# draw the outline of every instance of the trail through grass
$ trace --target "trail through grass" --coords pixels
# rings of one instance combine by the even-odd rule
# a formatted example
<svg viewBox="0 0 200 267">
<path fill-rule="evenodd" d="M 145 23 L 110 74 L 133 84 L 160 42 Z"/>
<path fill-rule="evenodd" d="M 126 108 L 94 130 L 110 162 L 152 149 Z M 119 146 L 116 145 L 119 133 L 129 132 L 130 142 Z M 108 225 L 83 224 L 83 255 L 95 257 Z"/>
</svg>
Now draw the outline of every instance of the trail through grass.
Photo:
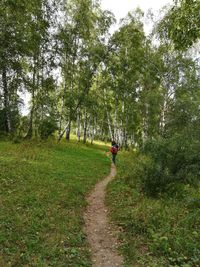
<svg viewBox="0 0 200 267">
<path fill-rule="evenodd" d="M 98 145 L 90 146 L 85 146 L 73 142 L 68 144 L 64 143 L 58 145 L 50 142 L 42 143 L 33 143 L 27 142 L 20 144 L 12 144 L 8 142 L 0 142 L 0 266 L 4 267 L 9 266 L 17 267 L 26 266 L 53 266 L 57 267 L 62 266 L 91 266 L 89 253 L 84 233 L 82 232 L 83 220 L 83 211 L 86 205 L 85 196 L 100 178 L 101 179 L 109 173 L 110 161 L 105 155 L 107 147 Z"/>
</svg>

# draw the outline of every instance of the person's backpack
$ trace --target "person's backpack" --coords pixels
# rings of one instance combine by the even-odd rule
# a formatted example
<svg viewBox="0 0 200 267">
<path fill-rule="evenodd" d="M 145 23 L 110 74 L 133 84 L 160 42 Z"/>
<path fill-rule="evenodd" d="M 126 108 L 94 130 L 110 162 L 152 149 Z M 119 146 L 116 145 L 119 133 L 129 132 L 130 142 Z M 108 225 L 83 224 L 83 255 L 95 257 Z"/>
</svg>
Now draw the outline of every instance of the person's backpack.
<svg viewBox="0 0 200 267">
<path fill-rule="evenodd" d="M 117 154 L 118 150 L 115 146 L 113 146 L 110 148 L 110 152 L 113 154 Z"/>
</svg>

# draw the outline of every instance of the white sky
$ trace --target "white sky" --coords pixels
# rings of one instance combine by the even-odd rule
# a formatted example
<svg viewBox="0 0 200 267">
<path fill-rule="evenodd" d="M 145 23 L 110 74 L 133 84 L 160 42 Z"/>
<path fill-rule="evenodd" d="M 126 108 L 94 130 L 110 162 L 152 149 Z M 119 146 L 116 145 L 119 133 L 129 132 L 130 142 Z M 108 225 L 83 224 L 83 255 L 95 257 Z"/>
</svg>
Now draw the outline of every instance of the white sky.
<svg viewBox="0 0 200 267">
<path fill-rule="evenodd" d="M 128 12 L 133 10 L 138 7 L 143 10 L 146 14 L 149 9 L 151 9 L 155 15 L 164 6 L 171 4 L 173 4 L 173 0 L 101 0 L 101 5 L 103 9 L 105 9 L 109 10 L 113 12 L 116 18 L 118 23 L 119 23 L 120 19 L 124 18 L 128 13 Z M 151 32 L 152 25 L 147 24 L 143 26 L 146 33 L 147 34 Z M 111 27 L 111 33 L 116 30 L 117 30 L 118 26 L 119 25 L 116 25 Z"/>
<path fill-rule="evenodd" d="M 173 0 L 101 0 L 101 5 L 103 9 L 107 9 L 113 12 L 118 20 L 126 16 L 128 12 L 138 7 L 139 7 L 144 11 L 146 11 L 151 8 L 152 9 L 155 11 L 157 11 L 164 6 L 168 4 L 172 4 L 173 2 Z"/>
</svg>

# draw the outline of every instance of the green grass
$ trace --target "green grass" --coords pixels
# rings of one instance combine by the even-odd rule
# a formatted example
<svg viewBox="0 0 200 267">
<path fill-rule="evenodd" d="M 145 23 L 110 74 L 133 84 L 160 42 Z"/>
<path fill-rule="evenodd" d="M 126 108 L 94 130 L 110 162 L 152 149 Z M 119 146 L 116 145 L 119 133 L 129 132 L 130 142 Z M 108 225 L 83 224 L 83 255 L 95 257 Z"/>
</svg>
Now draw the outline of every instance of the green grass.
<svg viewBox="0 0 200 267">
<path fill-rule="evenodd" d="M 109 173 L 110 163 L 109 159 L 105 156 L 106 146 L 95 145 L 93 146 L 88 145 L 84 146 L 75 142 L 56 144 L 52 142 L 26 142 L 19 144 L 13 144 L 9 142 L 0 142 L 0 255 L 0 266 L 4 267 L 9 266 L 17 267 L 26 266 L 53 266 L 57 267 L 64 266 L 91 266 L 89 250 L 83 231 L 83 212 L 86 205 L 85 196 L 91 189 L 97 181 Z"/>
<path fill-rule="evenodd" d="M 107 203 L 110 207 L 111 213 L 111 219 L 121 228 L 120 235 L 121 244 L 120 249 L 124 255 L 126 267 L 133 266 L 158 267 L 167 266 L 187 267 L 200 266 L 200 233 L 199 229 L 200 221 L 200 193 L 198 188 L 193 188 L 188 185 L 183 186 L 177 190 L 177 194 L 173 195 L 166 194 L 156 198 L 148 198 L 141 190 L 139 172 L 137 173 L 138 166 L 135 164 L 141 165 L 137 161 L 136 155 L 126 152 L 121 152 L 118 158 L 118 177 L 109 185 L 107 193 Z"/>
</svg>

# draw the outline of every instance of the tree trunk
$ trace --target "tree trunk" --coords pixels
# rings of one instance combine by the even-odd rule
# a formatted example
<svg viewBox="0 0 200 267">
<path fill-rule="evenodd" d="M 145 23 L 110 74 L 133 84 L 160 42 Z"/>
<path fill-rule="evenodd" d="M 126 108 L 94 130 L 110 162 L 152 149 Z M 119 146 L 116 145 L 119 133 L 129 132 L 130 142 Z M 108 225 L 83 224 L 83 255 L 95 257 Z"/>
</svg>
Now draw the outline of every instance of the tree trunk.
<svg viewBox="0 0 200 267">
<path fill-rule="evenodd" d="M 114 130 L 113 128 L 114 135 L 114 139 L 117 140 L 118 140 L 118 109 L 119 103 L 118 96 L 116 93 L 115 98 L 115 104 L 114 119 Z"/>
<path fill-rule="evenodd" d="M 35 58 L 34 60 L 34 67 L 33 71 L 32 84 L 32 106 L 30 114 L 29 124 L 27 133 L 25 137 L 25 138 L 30 139 L 32 138 L 33 134 L 33 122 L 34 118 L 35 106 L 35 93 L 36 77 L 36 73 Z"/>
<path fill-rule="evenodd" d="M 128 147 L 128 137 L 126 129 L 124 129 L 123 139 L 123 143 L 126 150 Z"/>
<path fill-rule="evenodd" d="M 71 125 L 71 119 L 69 119 L 68 128 L 67 126 L 66 133 L 66 140 L 69 141 L 70 139 Z"/>
<path fill-rule="evenodd" d="M 87 140 L 87 111 L 85 111 L 85 116 L 84 125 L 84 129 L 83 142 L 85 144 Z"/>
<path fill-rule="evenodd" d="M 91 144 L 93 144 L 94 140 L 95 132 L 96 124 L 96 120 L 94 119 L 91 133 Z"/>
<path fill-rule="evenodd" d="M 11 131 L 11 123 L 10 114 L 9 97 L 7 81 L 7 72 L 5 67 L 4 66 L 2 74 L 2 78 L 4 94 L 4 100 L 5 116 L 5 128 L 7 133 L 10 133 Z"/>
<path fill-rule="evenodd" d="M 99 138 L 102 142 L 103 138 L 103 134 L 105 134 L 103 132 L 104 120 L 102 120 L 99 130 Z"/>
<path fill-rule="evenodd" d="M 25 137 L 27 139 L 31 139 L 33 130 L 33 106 L 31 109 L 29 122 L 28 131 Z"/>
<path fill-rule="evenodd" d="M 80 111 L 78 108 L 77 115 L 77 130 L 76 131 L 78 142 L 80 142 L 81 132 L 81 126 L 80 115 Z"/>
<path fill-rule="evenodd" d="M 60 134 L 58 137 L 58 141 L 59 143 L 62 138 L 68 127 L 69 123 L 70 122 L 68 122 L 64 129 Z"/>
<path fill-rule="evenodd" d="M 167 101 L 168 97 L 167 94 L 164 98 L 164 100 L 161 112 L 160 119 L 159 131 L 161 135 L 164 135 L 165 129 L 166 120 L 166 116 L 168 104 Z"/>
<path fill-rule="evenodd" d="M 113 131 L 112 132 L 112 127 L 109 114 L 107 110 L 107 118 L 109 131 L 111 140 L 114 140 Z"/>
<path fill-rule="evenodd" d="M 64 99 L 64 95 L 62 98 L 61 110 L 59 114 L 59 117 L 58 121 L 59 119 L 58 124 L 58 136 L 60 136 L 61 135 L 62 127 L 63 114 L 64 104 L 63 105 Z"/>
</svg>

